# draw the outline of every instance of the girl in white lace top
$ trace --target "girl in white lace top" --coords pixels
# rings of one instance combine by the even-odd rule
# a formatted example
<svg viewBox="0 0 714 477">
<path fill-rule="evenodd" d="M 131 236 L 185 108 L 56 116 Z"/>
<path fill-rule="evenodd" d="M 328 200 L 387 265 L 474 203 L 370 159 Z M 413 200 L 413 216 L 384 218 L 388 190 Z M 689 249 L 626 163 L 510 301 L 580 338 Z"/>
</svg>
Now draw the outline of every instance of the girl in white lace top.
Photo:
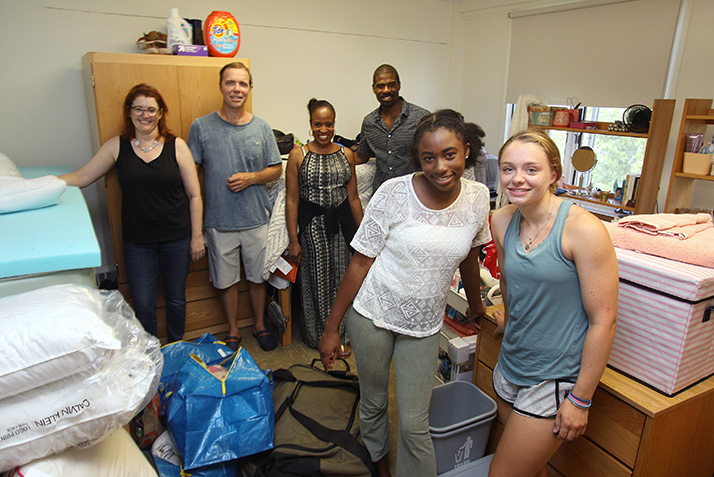
<svg viewBox="0 0 714 477">
<path fill-rule="evenodd" d="M 338 326 L 346 314 L 347 335 L 351 341 L 359 374 L 362 400 L 360 409 L 361 435 L 381 475 L 388 475 L 389 432 L 387 407 L 390 363 L 393 357 L 396 371 L 399 432 L 397 455 L 397 474 L 411 477 L 436 475 L 435 456 L 429 432 L 428 411 L 439 346 L 438 332 L 442 326 L 448 289 L 455 271 L 459 266 L 470 307 L 470 319 L 476 319 L 486 312 L 481 298 L 478 257 L 482 246 L 491 240 L 488 223 L 489 191 L 483 184 L 461 178 L 465 168 L 476 159 L 468 155 L 471 147 L 481 148 L 480 138 L 468 138 L 462 115 L 451 110 L 441 110 L 424 117 L 417 127 L 411 149 L 411 160 L 420 172 L 388 180 L 374 193 L 351 245 L 356 250 L 329 314 L 319 348 L 323 363 L 328 369 L 338 355 L 340 344 Z"/>
</svg>

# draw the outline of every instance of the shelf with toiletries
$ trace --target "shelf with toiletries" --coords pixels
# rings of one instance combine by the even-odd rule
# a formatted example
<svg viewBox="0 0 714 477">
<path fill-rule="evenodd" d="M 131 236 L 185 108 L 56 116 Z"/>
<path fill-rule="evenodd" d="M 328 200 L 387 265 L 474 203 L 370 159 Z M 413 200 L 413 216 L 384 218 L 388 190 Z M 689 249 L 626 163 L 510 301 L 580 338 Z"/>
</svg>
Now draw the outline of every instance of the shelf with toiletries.
<svg viewBox="0 0 714 477">
<path fill-rule="evenodd" d="M 628 131 L 621 131 L 609 130 L 608 128 L 615 124 L 611 122 L 597 122 L 597 128 L 578 128 L 554 126 L 547 126 L 529 125 L 530 128 L 539 129 L 582 133 L 595 134 L 609 135 L 625 137 L 647 138 L 649 137 L 648 133 L 639 133 Z"/>
<path fill-rule="evenodd" d="M 685 166 L 685 159 L 696 159 L 692 156 L 684 157 L 690 154 L 687 150 L 687 141 L 688 135 L 697 134 L 703 134 L 706 142 L 707 134 L 707 127 L 714 124 L 714 109 L 712 109 L 712 99 L 686 99 L 683 111 L 673 163 L 665 206 L 665 212 L 672 212 L 680 208 L 690 208 L 696 181 L 714 181 L 714 175 L 684 172 L 690 168 Z M 711 160 L 713 156 L 701 154 Z M 705 172 L 705 168 L 700 168 L 700 172 Z"/>
</svg>

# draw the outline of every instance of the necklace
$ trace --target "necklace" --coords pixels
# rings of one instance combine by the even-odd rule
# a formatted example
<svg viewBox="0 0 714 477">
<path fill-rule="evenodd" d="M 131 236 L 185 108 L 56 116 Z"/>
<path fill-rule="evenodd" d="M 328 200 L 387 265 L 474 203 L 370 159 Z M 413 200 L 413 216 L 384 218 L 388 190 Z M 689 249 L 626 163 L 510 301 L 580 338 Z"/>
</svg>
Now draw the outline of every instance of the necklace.
<svg viewBox="0 0 714 477">
<path fill-rule="evenodd" d="M 532 238 L 528 237 L 528 243 L 524 245 L 525 251 L 529 251 L 532 244 L 542 231 L 545 227 L 549 221 L 552 215 L 553 210 L 555 201 L 553 199 L 551 206 L 547 219 Z"/>
<path fill-rule="evenodd" d="M 134 138 L 133 143 L 134 141 L 134 145 L 138 147 L 139 149 L 145 153 L 149 152 L 158 146 L 159 142 L 158 138 L 153 141 L 152 145 L 146 148 L 140 145 L 140 141 L 136 138 Z"/>
</svg>

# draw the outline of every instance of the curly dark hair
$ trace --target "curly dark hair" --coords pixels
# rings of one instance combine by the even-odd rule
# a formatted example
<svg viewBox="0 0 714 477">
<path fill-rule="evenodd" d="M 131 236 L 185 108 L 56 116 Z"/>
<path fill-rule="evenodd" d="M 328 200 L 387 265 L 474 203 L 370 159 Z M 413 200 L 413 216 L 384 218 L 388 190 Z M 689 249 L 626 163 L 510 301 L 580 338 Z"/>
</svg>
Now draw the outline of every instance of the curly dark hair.
<svg viewBox="0 0 714 477">
<path fill-rule="evenodd" d="M 483 143 L 481 139 L 473 128 L 469 128 L 465 122 L 463 116 L 459 113 L 451 109 L 442 109 L 426 115 L 421 119 L 417 125 L 413 139 L 409 147 L 409 157 L 410 163 L 415 170 L 421 170 L 421 164 L 418 152 L 418 145 L 421 139 L 426 132 L 433 132 L 440 128 L 444 128 L 454 133 L 457 138 L 461 140 L 464 146 L 469 145 L 471 149 L 471 153 L 466 158 L 466 168 L 475 165 L 477 156 Z M 474 131 L 475 137 L 472 138 L 468 131 Z"/>
<path fill-rule="evenodd" d="M 469 146 L 470 144 L 470 154 L 469 159 L 473 158 L 475 164 L 476 159 L 481 153 L 482 148 L 484 147 L 485 143 L 483 139 L 486 135 L 483 129 L 478 125 L 474 123 L 469 122 L 465 124 L 466 130 Z"/>
<path fill-rule="evenodd" d="M 332 111 L 334 120 L 336 117 L 336 113 L 334 108 L 331 103 L 326 100 L 318 100 L 315 98 L 311 98 L 307 105 L 308 112 L 309 110 L 310 122 L 312 119 L 312 115 L 316 110 L 320 108 L 325 107 Z"/>
</svg>

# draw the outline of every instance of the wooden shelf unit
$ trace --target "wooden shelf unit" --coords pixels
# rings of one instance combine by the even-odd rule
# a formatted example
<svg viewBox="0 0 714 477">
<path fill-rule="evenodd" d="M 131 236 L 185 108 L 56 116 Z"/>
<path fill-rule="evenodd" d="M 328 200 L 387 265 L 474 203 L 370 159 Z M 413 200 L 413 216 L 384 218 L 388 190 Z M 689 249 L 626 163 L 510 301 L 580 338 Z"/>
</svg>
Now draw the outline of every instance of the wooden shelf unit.
<svg viewBox="0 0 714 477">
<path fill-rule="evenodd" d="M 594 396 L 585 435 L 572 441 L 563 443 L 548 464 L 549 475 L 607 477 L 631 476 L 644 477 L 694 476 L 709 477 L 714 473 L 714 441 L 711 437 L 711 430 L 714 426 L 714 377 L 704 380 L 672 397 L 668 397 L 610 368 L 606 368 Z M 481 320 L 481 329 L 477 347 L 473 382 L 488 395 L 495 399 L 491 375 L 500 351 L 502 337 L 493 335 L 497 325 L 491 316 Z M 503 431 L 503 424 L 497 418 L 493 423 L 486 453 L 493 453 Z M 503 306 L 498 305 L 487 309 L 489 315 Z"/>
<path fill-rule="evenodd" d="M 705 133 L 708 125 L 714 124 L 714 109 L 711 109 L 713 99 L 686 99 L 678 136 L 665 206 L 665 212 L 674 212 L 679 208 L 687 208 L 691 206 L 694 188 L 697 181 L 714 181 L 714 176 L 686 173 L 682 171 L 684 151 L 686 142 L 686 134 L 691 133 Z"/>
<path fill-rule="evenodd" d="M 613 123 L 598 122 L 598 129 L 579 129 L 559 127 L 528 126 L 537 129 L 562 131 L 580 133 L 642 138 L 648 139 L 642 166 L 640 183 L 637 193 L 634 210 L 634 214 L 654 214 L 664 161 L 674 110 L 675 100 L 656 99 L 653 106 L 652 116 L 648 133 L 639 133 L 610 131 L 606 129 Z M 616 205 L 601 203 L 606 206 L 628 210 L 628 208 Z"/>
</svg>

